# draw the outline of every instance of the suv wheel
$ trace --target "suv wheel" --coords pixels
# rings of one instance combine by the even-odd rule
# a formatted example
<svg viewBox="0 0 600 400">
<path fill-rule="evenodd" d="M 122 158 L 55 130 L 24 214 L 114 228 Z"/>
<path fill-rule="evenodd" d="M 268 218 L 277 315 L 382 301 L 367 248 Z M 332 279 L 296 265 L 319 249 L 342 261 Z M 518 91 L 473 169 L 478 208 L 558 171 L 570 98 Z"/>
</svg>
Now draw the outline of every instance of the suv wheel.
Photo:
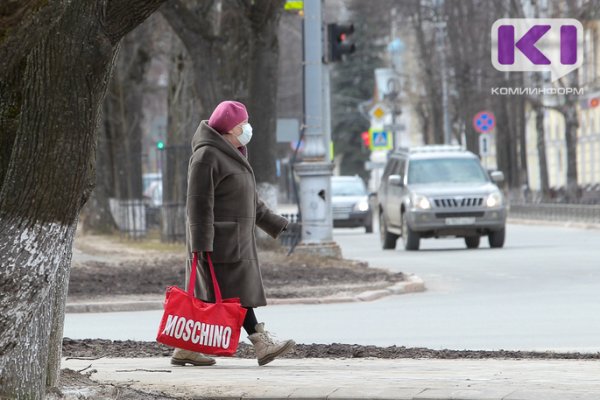
<svg viewBox="0 0 600 400">
<path fill-rule="evenodd" d="M 505 240 L 505 228 L 499 229 L 501 230 L 491 232 L 488 237 L 489 244 L 491 248 L 502 248 L 504 244 Z"/>
<path fill-rule="evenodd" d="M 388 232 L 387 227 L 384 216 L 382 211 L 380 211 L 379 216 L 379 220 L 380 238 L 383 249 L 395 249 L 397 240 L 398 239 L 398 235 Z"/>
<path fill-rule="evenodd" d="M 480 236 L 469 236 L 464 238 L 467 248 L 471 249 L 475 249 L 479 247 L 480 243 Z"/>
<path fill-rule="evenodd" d="M 405 250 L 419 250 L 420 239 L 419 235 L 415 232 L 409 227 L 404 214 L 402 214 L 402 238 Z"/>
</svg>

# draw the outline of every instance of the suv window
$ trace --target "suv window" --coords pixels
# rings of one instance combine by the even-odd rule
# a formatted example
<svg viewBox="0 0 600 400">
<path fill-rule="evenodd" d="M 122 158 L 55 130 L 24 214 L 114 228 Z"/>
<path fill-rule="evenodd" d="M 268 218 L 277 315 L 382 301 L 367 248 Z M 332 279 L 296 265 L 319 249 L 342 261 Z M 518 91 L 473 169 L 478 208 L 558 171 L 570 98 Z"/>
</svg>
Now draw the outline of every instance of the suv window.
<svg viewBox="0 0 600 400">
<path fill-rule="evenodd" d="M 473 158 L 435 158 L 431 159 L 423 159 L 411 160 L 408 167 L 408 184 L 451 183 L 484 183 L 489 181 L 487 175 L 481 166 L 478 160 Z"/>
</svg>

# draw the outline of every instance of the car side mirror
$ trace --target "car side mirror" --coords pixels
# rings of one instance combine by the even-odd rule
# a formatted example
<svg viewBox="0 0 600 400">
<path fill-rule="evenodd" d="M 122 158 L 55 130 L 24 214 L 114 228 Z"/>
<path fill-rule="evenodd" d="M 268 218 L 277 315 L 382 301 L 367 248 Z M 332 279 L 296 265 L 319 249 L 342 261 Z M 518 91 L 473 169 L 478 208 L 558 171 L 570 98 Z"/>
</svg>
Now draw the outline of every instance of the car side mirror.
<svg viewBox="0 0 600 400">
<path fill-rule="evenodd" d="M 491 178 L 493 182 L 499 183 L 504 181 L 504 175 L 502 171 L 494 171 L 490 173 Z"/>
<path fill-rule="evenodd" d="M 388 184 L 392 186 L 404 186 L 402 177 L 399 175 L 390 175 L 388 178 Z"/>
</svg>

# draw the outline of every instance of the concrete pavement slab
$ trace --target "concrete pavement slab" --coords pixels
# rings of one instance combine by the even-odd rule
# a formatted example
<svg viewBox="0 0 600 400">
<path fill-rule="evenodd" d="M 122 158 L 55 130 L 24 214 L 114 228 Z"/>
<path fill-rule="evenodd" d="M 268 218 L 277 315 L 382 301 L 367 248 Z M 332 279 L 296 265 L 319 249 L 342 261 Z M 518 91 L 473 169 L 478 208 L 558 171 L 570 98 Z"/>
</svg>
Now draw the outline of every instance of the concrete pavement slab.
<svg viewBox="0 0 600 400">
<path fill-rule="evenodd" d="M 356 385 L 351 387 L 346 387 L 340 388 L 331 394 L 327 399 L 331 399 L 340 400 L 344 399 L 351 400 L 381 400 L 385 399 L 402 400 L 411 400 L 415 399 L 417 395 L 424 390 L 420 388 L 410 388 L 395 386 L 391 386 L 380 388 L 380 389 L 356 387 Z"/>
<path fill-rule="evenodd" d="M 199 399 L 268 399 L 291 398 L 314 399 L 380 399 L 459 400 L 581 400 L 598 399 L 600 392 L 600 362 L 575 360 L 497 360 L 367 359 L 280 359 L 264 367 L 258 367 L 254 359 L 218 358 L 217 365 L 209 367 L 177 367 L 169 365 L 169 357 L 163 358 L 113 359 L 103 358 L 95 360 L 63 359 L 62 367 L 80 370 L 89 366 L 97 371 L 90 378 L 105 383 L 126 383 L 139 390 L 159 391 L 172 396 Z"/>
<path fill-rule="evenodd" d="M 426 389 L 414 397 L 415 400 L 438 400 L 442 399 L 444 400 L 448 399 L 455 400 L 503 400 L 515 390 L 513 389 L 480 388 L 482 389 L 462 389 L 458 390 L 450 389 Z"/>
<path fill-rule="evenodd" d="M 533 392 L 529 390 L 518 390 L 503 399 L 504 400 L 531 400 L 535 396 L 540 399 L 547 400 L 598 400 L 600 397 L 600 392 L 591 392 L 587 391 L 585 392 L 577 391 L 577 389 L 567 391 L 563 390 L 549 390 Z"/>
</svg>

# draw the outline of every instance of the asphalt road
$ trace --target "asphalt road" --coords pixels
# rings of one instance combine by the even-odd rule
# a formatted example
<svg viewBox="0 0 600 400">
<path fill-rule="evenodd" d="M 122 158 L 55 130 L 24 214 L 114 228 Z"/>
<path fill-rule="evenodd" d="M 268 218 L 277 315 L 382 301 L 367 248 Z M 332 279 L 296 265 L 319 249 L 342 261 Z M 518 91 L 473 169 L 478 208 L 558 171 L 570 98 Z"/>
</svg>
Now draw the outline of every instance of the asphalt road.
<svg viewBox="0 0 600 400">
<path fill-rule="evenodd" d="M 462 239 L 422 240 L 422 250 L 415 252 L 380 250 L 378 234 L 365 234 L 361 229 L 335 229 L 334 238 L 342 248 L 344 257 L 367 260 L 373 266 L 417 274 L 424 279 L 428 290 L 423 293 L 388 297 L 374 302 L 319 305 L 274 306 L 258 309 L 257 316 L 282 338 L 291 337 L 301 343 L 355 343 L 364 345 L 426 347 L 435 349 L 540 350 L 600 352 L 600 231 L 549 226 L 510 224 L 508 228 L 506 246 L 502 249 L 490 249 L 484 240 L 480 249 L 467 250 Z M 154 340 L 161 313 L 154 311 L 133 313 L 67 314 L 64 335 L 73 338 L 96 338 Z"/>
</svg>

